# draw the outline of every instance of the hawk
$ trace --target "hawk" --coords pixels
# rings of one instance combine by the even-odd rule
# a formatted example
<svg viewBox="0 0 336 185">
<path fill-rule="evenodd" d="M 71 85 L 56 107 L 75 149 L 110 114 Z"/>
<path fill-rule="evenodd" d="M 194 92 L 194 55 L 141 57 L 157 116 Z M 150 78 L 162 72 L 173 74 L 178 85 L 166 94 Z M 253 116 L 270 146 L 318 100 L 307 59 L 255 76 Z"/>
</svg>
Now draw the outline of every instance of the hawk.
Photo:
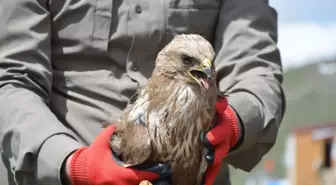
<svg viewBox="0 0 336 185">
<path fill-rule="evenodd" d="M 196 34 L 182 34 L 175 37 L 158 53 L 152 75 L 147 84 L 138 90 L 137 95 L 132 102 L 128 104 L 122 115 L 117 122 L 117 128 L 111 140 L 111 147 L 115 155 L 122 159 L 125 167 L 130 167 L 141 164 L 145 162 L 158 163 L 167 163 L 171 164 L 172 170 L 172 184 L 177 185 L 196 185 L 201 184 L 203 175 L 207 167 L 207 163 L 203 155 L 205 151 L 202 145 L 200 138 L 201 133 L 207 131 L 212 125 L 212 121 L 216 112 L 215 106 L 217 98 L 216 73 L 213 61 L 215 56 L 215 53 L 211 43 L 201 36 Z"/>
</svg>

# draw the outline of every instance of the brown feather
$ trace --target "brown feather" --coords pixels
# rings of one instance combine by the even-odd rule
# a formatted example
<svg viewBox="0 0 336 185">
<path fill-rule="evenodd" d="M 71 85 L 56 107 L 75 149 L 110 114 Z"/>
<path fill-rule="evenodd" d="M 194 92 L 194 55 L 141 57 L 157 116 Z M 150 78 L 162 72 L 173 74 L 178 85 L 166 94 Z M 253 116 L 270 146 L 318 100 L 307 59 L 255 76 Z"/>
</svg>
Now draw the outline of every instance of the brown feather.
<svg viewBox="0 0 336 185">
<path fill-rule="evenodd" d="M 207 165 L 203 154 L 204 150 L 199 139 L 201 132 L 206 131 L 211 125 L 212 119 L 215 113 L 216 93 L 217 92 L 215 67 L 212 62 L 212 76 L 209 89 L 205 90 L 191 78 L 188 72 L 189 68 L 184 65 L 181 61 L 181 55 L 186 54 L 191 57 L 196 61 L 194 67 L 200 66 L 202 60 L 207 59 L 213 60 L 215 55 L 211 44 L 201 36 L 192 34 L 178 35 L 158 54 L 155 68 L 152 74 L 152 77 L 144 87 L 139 90 L 139 95 L 134 103 L 128 105 L 117 124 L 116 134 L 111 141 L 111 146 L 114 152 L 117 153 L 128 166 L 133 166 L 142 163 L 146 160 L 150 160 L 158 163 L 167 162 L 173 165 L 173 185 L 199 185 Z M 141 113 L 144 113 L 145 125 L 139 124 L 137 120 Z"/>
</svg>

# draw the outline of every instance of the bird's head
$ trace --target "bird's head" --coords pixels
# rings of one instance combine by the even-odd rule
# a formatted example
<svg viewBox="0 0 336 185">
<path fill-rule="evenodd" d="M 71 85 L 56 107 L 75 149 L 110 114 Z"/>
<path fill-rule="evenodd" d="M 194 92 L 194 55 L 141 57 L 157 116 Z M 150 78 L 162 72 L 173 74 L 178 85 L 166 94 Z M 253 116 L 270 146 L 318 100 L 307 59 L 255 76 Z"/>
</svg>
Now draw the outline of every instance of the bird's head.
<svg viewBox="0 0 336 185">
<path fill-rule="evenodd" d="M 156 62 L 156 66 L 155 73 L 159 75 L 164 75 L 169 76 L 187 83 L 200 86 L 203 90 L 208 90 L 210 86 L 215 83 L 215 67 L 213 62 L 215 55 L 215 53 L 211 44 L 211 43 L 201 36 L 196 34 L 183 34 L 175 37 L 158 55 Z"/>
</svg>

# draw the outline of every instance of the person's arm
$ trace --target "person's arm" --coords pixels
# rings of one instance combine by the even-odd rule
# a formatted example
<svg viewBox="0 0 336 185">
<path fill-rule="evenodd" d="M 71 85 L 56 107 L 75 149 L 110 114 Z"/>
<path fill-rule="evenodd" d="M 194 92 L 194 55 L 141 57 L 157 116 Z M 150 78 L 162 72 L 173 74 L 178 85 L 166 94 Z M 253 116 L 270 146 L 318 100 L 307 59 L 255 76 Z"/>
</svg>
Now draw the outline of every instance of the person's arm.
<svg viewBox="0 0 336 185">
<path fill-rule="evenodd" d="M 264 0 L 224 0 L 221 8 L 214 39 L 215 48 L 217 55 L 215 60 L 218 71 L 219 87 L 221 91 L 228 91 L 228 97 L 229 105 L 233 108 L 240 119 L 242 134 L 242 142 L 233 150 L 229 153 L 224 162 L 230 164 L 235 168 L 239 168 L 245 171 L 250 171 L 259 163 L 261 159 L 273 146 L 275 142 L 280 124 L 286 107 L 284 94 L 281 86 L 283 79 L 281 59 L 277 43 L 278 36 L 277 29 L 277 14 L 275 10 L 269 6 L 268 1 Z"/>
<path fill-rule="evenodd" d="M 37 179 L 38 184 L 61 185 L 60 174 L 60 169 L 64 159 L 71 152 L 82 146 L 75 138 L 69 130 L 62 124 L 50 110 L 48 106 L 52 83 L 52 68 L 50 58 L 51 53 L 50 38 L 50 15 L 46 7 L 48 1 L 40 0 L 2 0 L 0 10 L 0 141 L 1 153 L 9 160 L 16 182 L 21 185 L 25 185 L 36 184 L 35 179 Z"/>
</svg>

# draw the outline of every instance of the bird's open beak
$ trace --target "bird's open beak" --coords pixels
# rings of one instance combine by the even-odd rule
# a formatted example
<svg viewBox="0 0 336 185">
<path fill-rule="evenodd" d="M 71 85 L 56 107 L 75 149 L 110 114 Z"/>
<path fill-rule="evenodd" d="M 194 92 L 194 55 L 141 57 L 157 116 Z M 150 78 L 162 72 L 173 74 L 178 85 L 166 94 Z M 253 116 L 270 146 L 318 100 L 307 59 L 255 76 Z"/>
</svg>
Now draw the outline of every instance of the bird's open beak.
<svg viewBox="0 0 336 185">
<path fill-rule="evenodd" d="M 201 67 L 200 68 L 192 69 L 189 72 L 190 76 L 201 85 L 206 89 L 210 88 L 209 87 L 209 83 L 211 79 L 212 75 L 212 71 L 211 69 L 212 65 L 211 60 L 207 59 L 205 59 L 202 63 Z"/>
</svg>

